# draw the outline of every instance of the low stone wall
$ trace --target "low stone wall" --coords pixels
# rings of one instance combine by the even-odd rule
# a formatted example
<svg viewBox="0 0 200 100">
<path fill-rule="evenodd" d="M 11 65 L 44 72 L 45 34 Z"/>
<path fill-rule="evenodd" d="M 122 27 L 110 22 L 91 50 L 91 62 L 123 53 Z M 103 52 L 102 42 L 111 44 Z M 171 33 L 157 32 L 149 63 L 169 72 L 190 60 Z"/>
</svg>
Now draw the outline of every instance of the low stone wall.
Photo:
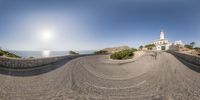
<svg viewBox="0 0 200 100">
<path fill-rule="evenodd" d="M 200 65 L 200 57 L 192 55 L 182 53 L 174 51 L 169 51 L 169 53 L 170 53 L 181 58 L 190 62 L 197 65 Z"/>
<path fill-rule="evenodd" d="M 35 67 L 48 64 L 61 60 L 65 59 L 66 58 L 71 58 L 67 56 L 59 56 L 61 57 L 57 57 L 41 58 L 35 58 L 31 59 L 31 58 L 24 59 L 12 58 L 0 57 L 0 66 L 4 67 L 15 68 L 20 68 L 18 69 L 23 68 L 21 69 L 25 68 L 28 68 Z"/>
</svg>

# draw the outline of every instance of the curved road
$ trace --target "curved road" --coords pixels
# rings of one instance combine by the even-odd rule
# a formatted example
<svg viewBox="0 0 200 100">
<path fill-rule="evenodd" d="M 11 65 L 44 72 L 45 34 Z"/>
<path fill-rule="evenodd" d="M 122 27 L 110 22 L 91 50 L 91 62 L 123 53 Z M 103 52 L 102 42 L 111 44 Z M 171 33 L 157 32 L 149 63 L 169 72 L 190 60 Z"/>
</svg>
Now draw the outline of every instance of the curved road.
<svg viewBox="0 0 200 100">
<path fill-rule="evenodd" d="M 143 56 L 132 62 L 127 63 L 123 64 L 115 64 L 107 63 L 106 56 L 100 55 L 96 56 L 92 56 L 80 57 L 60 65 L 60 67 L 50 71 L 46 73 L 30 76 L 11 76 L 12 71 L 8 71 L 8 75 L 4 74 L 0 74 L 0 100 L 109 100 L 153 100 L 200 100 L 200 73 L 189 68 L 200 66 L 194 65 L 179 59 L 168 53 L 164 52 L 151 52 Z M 51 67 L 57 66 L 57 64 L 48 65 Z"/>
</svg>

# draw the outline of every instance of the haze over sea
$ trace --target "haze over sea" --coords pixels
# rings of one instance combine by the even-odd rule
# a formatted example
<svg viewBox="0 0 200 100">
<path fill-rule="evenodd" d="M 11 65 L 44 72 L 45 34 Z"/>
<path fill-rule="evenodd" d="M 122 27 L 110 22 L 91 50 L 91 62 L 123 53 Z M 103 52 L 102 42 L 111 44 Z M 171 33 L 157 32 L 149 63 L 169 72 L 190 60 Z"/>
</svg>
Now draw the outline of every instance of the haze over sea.
<svg viewBox="0 0 200 100">
<path fill-rule="evenodd" d="M 19 56 L 27 58 L 32 57 L 38 58 L 39 57 L 49 57 L 62 56 L 69 55 L 69 51 L 52 51 L 48 50 L 40 51 L 18 51 L 10 50 L 9 52 L 13 53 Z M 95 51 L 93 50 L 82 50 L 80 51 L 75 51 L 78 52 L 80 54 L 91 54 Z"/>
</svg>

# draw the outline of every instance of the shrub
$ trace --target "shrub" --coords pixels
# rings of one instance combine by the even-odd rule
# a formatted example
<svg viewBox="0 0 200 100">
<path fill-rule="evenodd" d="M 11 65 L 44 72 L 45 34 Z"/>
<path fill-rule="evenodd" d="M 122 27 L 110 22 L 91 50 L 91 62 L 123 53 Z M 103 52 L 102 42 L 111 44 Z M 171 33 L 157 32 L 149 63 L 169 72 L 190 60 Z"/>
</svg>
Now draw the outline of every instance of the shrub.
<svg viewBox="0 0 200 100">
<path fill-rule="evenodd" d="M 133 48 L 129 49 L 133 52 L 137 51 L 137 49 Z"/>
<path fill-rule="evenodd" d="M 113 53 L 111 56 L 112 59 L 116 59 L 120 60 L 124 59 L 128 59 L 132 58 L 133 55 L 134 57 L 134 53 L 132 53 L 136 51 L 136 49 L 131 48 L 133 49 L 128 49 L 117 52 Z"/>
<path fill-rule="evenodd" d="M 184 44 L 184 47 L 189 49 L 193 49 L 194 48 L 190 45 L 186 44 L 185 46 Z"/>
<path fill-rule="evenodd" d="M 0 50 L 0 56 L 3 56 L 3 54 Z"/>
<path fill-rule="evenodd" d="M 147 50 L 151 50 L 156 46 L 154 44 L 149 44 L 144 46 L 146 47 L 145 48 L 149 49 Z"/>
<path fill-rule="evenodd" d="M 196 47 L 193 49 L 197 50 L 200 50 L 200 47 Z"/>
<path fill-rule="evenodd" d="M 78 55 L 80 54 L 74 51 L 69 51 L 69 55 Z"/>
<path fill-rule="evenodd" d="M 198 47 L 193 48 L 199 53 L 200 53 L 200 48 Z"/>
<path fill-rule="evenodd" d="M 105 50 L 98 50 L 100 51 L 95 51 L 94 54 L 106 54 L 108 52 Z"/>
<path fill-rule="evenodd" d="M 18 58 L 22 58 L 16 55 L 11 53 L 7 53 L 6 55 L 7 57 Z"/>
</svg>

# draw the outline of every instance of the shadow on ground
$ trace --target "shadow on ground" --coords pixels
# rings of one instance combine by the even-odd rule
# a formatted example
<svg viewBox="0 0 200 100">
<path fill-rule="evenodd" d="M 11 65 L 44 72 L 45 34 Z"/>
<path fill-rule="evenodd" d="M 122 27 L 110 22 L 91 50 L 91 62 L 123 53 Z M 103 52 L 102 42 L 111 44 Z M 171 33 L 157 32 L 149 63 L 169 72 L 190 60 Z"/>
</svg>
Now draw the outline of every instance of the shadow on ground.
<svg viewBox="0 0 200 100">
<path fill-rule="evenodd" d="M 30 76 L 37 75 L 49 72 L 63 66 L 65 64 L 74 59 L 85 56 L 89 56 L 87 55 L 80 55 L 82 56 L 72 57 L 66 58 L 62 60 L 52 63 L 46 65 L 38 66 L 33 68 L 21 69 L 14 69 L 2 66 L 0 66 L 0 74 L 8 75 L 13 76 Z"/>
<path fill-rule="evenodd" d="M 174 57 L 175 57 L 183 64 L 192 70 L 196 72 L 200 73 L 200 65 L 194 64 L 178 56 L 174 55 Z M 172 55 L 173 55 L 173 54 L 172 53 Z"/>
</svg>

